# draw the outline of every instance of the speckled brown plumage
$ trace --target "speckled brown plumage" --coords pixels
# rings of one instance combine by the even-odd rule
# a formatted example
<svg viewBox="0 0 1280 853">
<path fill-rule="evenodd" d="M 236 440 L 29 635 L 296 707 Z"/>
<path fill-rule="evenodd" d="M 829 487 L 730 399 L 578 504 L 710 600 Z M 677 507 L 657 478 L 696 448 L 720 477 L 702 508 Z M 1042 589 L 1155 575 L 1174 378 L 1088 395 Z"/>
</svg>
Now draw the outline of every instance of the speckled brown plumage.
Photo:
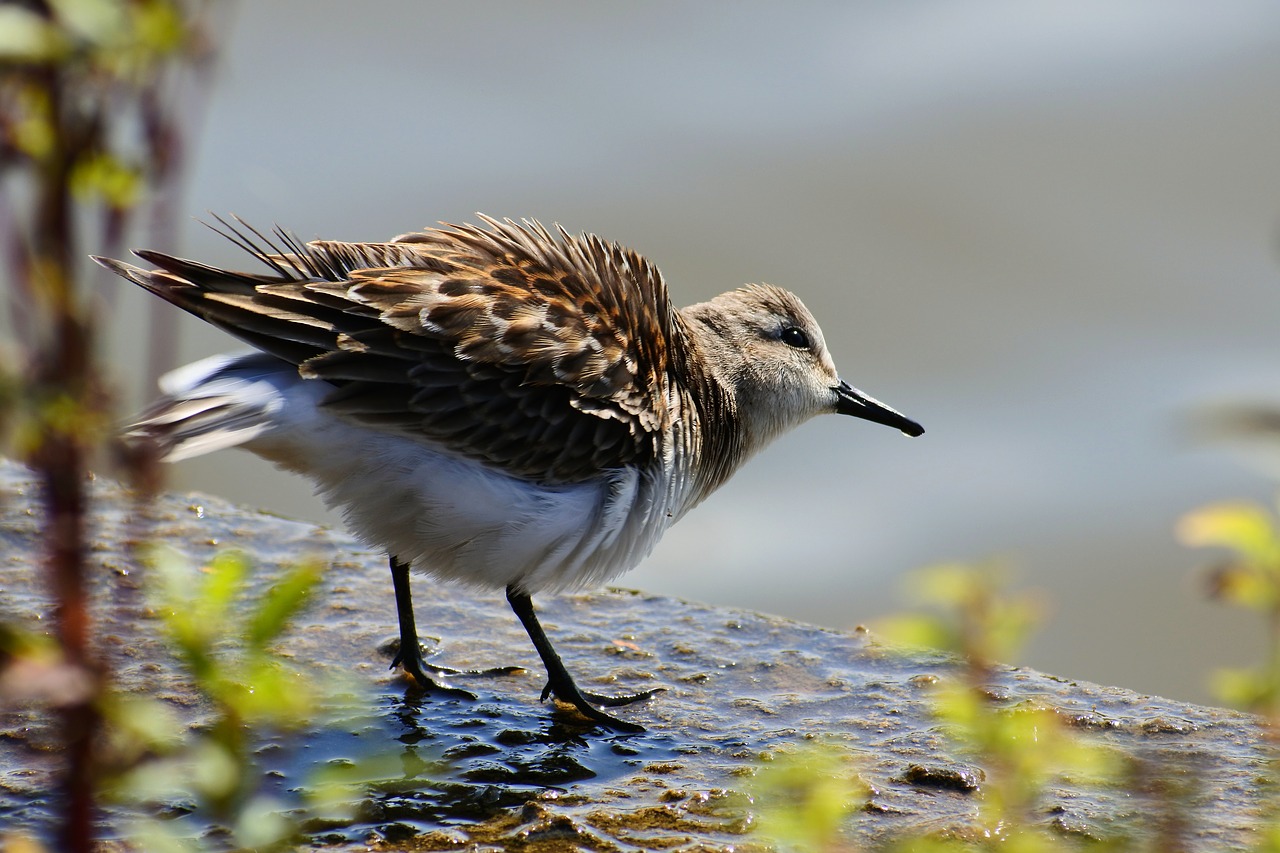
<svg viewBox="0 0 1280 853">
<path fill-rule="evenodd" d="M 319 241 L 302 245 L 280 232 L 272 240 L 240 227 L 229 234 L 277 272 L 277 276 L 229 272 L 152 251 L 138 253 L 163 271 L 133 277 L 153 292 L 263 350 L 298 365 L 302 376 L 329 381 L 340 388 L 327 402 L 336 413 L 389 430 L 414 433 L 520 476 L 548 483 L 570 483 L 596 476 L 601 468 L 652 462 L 672 418 L 668 398 L 677 365 L 668 356 L 670 340 L 683 332 L 658 270 L 639 255 L 593 236 L 554 235 L 539 225 L 486 220 L 494 230 L 465 226 L 407 234 L 383 244 Z"/>
</svg>

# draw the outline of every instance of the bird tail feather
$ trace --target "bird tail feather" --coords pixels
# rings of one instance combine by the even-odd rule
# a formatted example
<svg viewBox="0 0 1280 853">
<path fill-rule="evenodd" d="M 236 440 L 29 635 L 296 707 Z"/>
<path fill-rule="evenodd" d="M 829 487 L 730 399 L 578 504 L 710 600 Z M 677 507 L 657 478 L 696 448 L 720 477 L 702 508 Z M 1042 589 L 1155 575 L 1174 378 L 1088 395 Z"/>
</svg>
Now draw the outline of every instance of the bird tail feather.
<svg viewBox="0 0 1280 853">
<path fill-rule="evenodd" d="M 291 378 L 297 382 L 296 367 L 270 355 L 255 353 L 243 355 L 218 355 L 176 369 L 159 380 L 163 396 L 142 413 L 124 432 L 125 441 L 149 446 L 163 461 L 175 462 L 248 442 L 273 428 L 276 416 L 284 403 L 284 390 Z"/>
</svg>

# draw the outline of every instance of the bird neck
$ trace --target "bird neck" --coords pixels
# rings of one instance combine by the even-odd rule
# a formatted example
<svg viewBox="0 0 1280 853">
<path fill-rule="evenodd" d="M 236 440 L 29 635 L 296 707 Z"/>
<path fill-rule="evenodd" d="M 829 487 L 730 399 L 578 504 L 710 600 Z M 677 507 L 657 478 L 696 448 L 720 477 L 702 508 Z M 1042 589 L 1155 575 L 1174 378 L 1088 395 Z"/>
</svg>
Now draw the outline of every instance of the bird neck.
<svg viewBox="0 0 1280 853">
<path fill-rule="evenodd" d="M 692 508 L 729 479 L 753 451 L 732 385 L 719 372 L 714 359 L 696 351 L 700 345 L 696 336 L 686 336 L 687 346 L 671 348 L 679 360 L 672 364 L 680 397 L 679 406 L 682 416 L 677 419 L 681 442 L 689 452 L 686 458 L 698 460 L 687 472 L 689 489 L 684 509 Z"/>
</svg>

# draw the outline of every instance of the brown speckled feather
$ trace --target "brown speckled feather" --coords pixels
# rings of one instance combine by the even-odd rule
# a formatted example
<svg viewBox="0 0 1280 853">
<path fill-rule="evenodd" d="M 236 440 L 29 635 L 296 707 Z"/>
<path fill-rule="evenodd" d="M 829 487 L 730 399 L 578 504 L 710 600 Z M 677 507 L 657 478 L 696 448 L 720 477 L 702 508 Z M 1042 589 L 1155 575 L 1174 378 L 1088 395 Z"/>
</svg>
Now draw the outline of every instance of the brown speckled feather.
<svg viewBox="0 0 1280 853">
<path fill-rule="evenodd" d="M 553 234 L 536 222 L 486 221 L 491 230 L 466 225 L 403 235 L 388 243 L 298 242 L 278 230 L 272 240 L 246 228 L 230 228 L 228 236 L 276 271 L 276 276 L 231 272 L 153 252 L 138 253 L 160 269 L 152 272 L 118 264 L 115 271 L 264 351 L 298 365 L 302 376 L 329 381 L 338 387 L 325 405 L 346 417 L 430 441 L 523 478 L 546 483 L 575 483 L 599 475 L 600 469 L 653 461 L 671 418 L 668 403 L 670 341 L 679 328 L 658 270 L 638 254 L 590 235 Z"/>
</svg>

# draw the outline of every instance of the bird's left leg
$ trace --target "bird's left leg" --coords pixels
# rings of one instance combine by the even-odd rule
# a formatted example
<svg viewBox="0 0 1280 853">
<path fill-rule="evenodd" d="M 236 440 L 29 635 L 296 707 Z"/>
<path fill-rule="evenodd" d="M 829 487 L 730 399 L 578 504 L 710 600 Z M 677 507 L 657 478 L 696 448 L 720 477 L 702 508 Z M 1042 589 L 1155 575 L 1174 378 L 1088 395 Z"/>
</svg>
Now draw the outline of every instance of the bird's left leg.
<svg viewBox="0 0 1280 853">
<path fill-rule="evenodd" d="M 548 682 L 540 696 L 544 700 L 552 693 L 559 699 L 573 706 L 586 717 L 600 724 L 625 732 L 644 732 L 644 727 L 615 718 L 595 706 L 615 707 L 647 699 L 662 689 L 660 688 L 622 696 L 607 696 L 579 690 L 545 633 L 534 611 L 530 595 L 509 585 L 506 592 L 508 600 L 514 612 L 520 619 L 543 662 L 548 674 Z"/>
</svg>

